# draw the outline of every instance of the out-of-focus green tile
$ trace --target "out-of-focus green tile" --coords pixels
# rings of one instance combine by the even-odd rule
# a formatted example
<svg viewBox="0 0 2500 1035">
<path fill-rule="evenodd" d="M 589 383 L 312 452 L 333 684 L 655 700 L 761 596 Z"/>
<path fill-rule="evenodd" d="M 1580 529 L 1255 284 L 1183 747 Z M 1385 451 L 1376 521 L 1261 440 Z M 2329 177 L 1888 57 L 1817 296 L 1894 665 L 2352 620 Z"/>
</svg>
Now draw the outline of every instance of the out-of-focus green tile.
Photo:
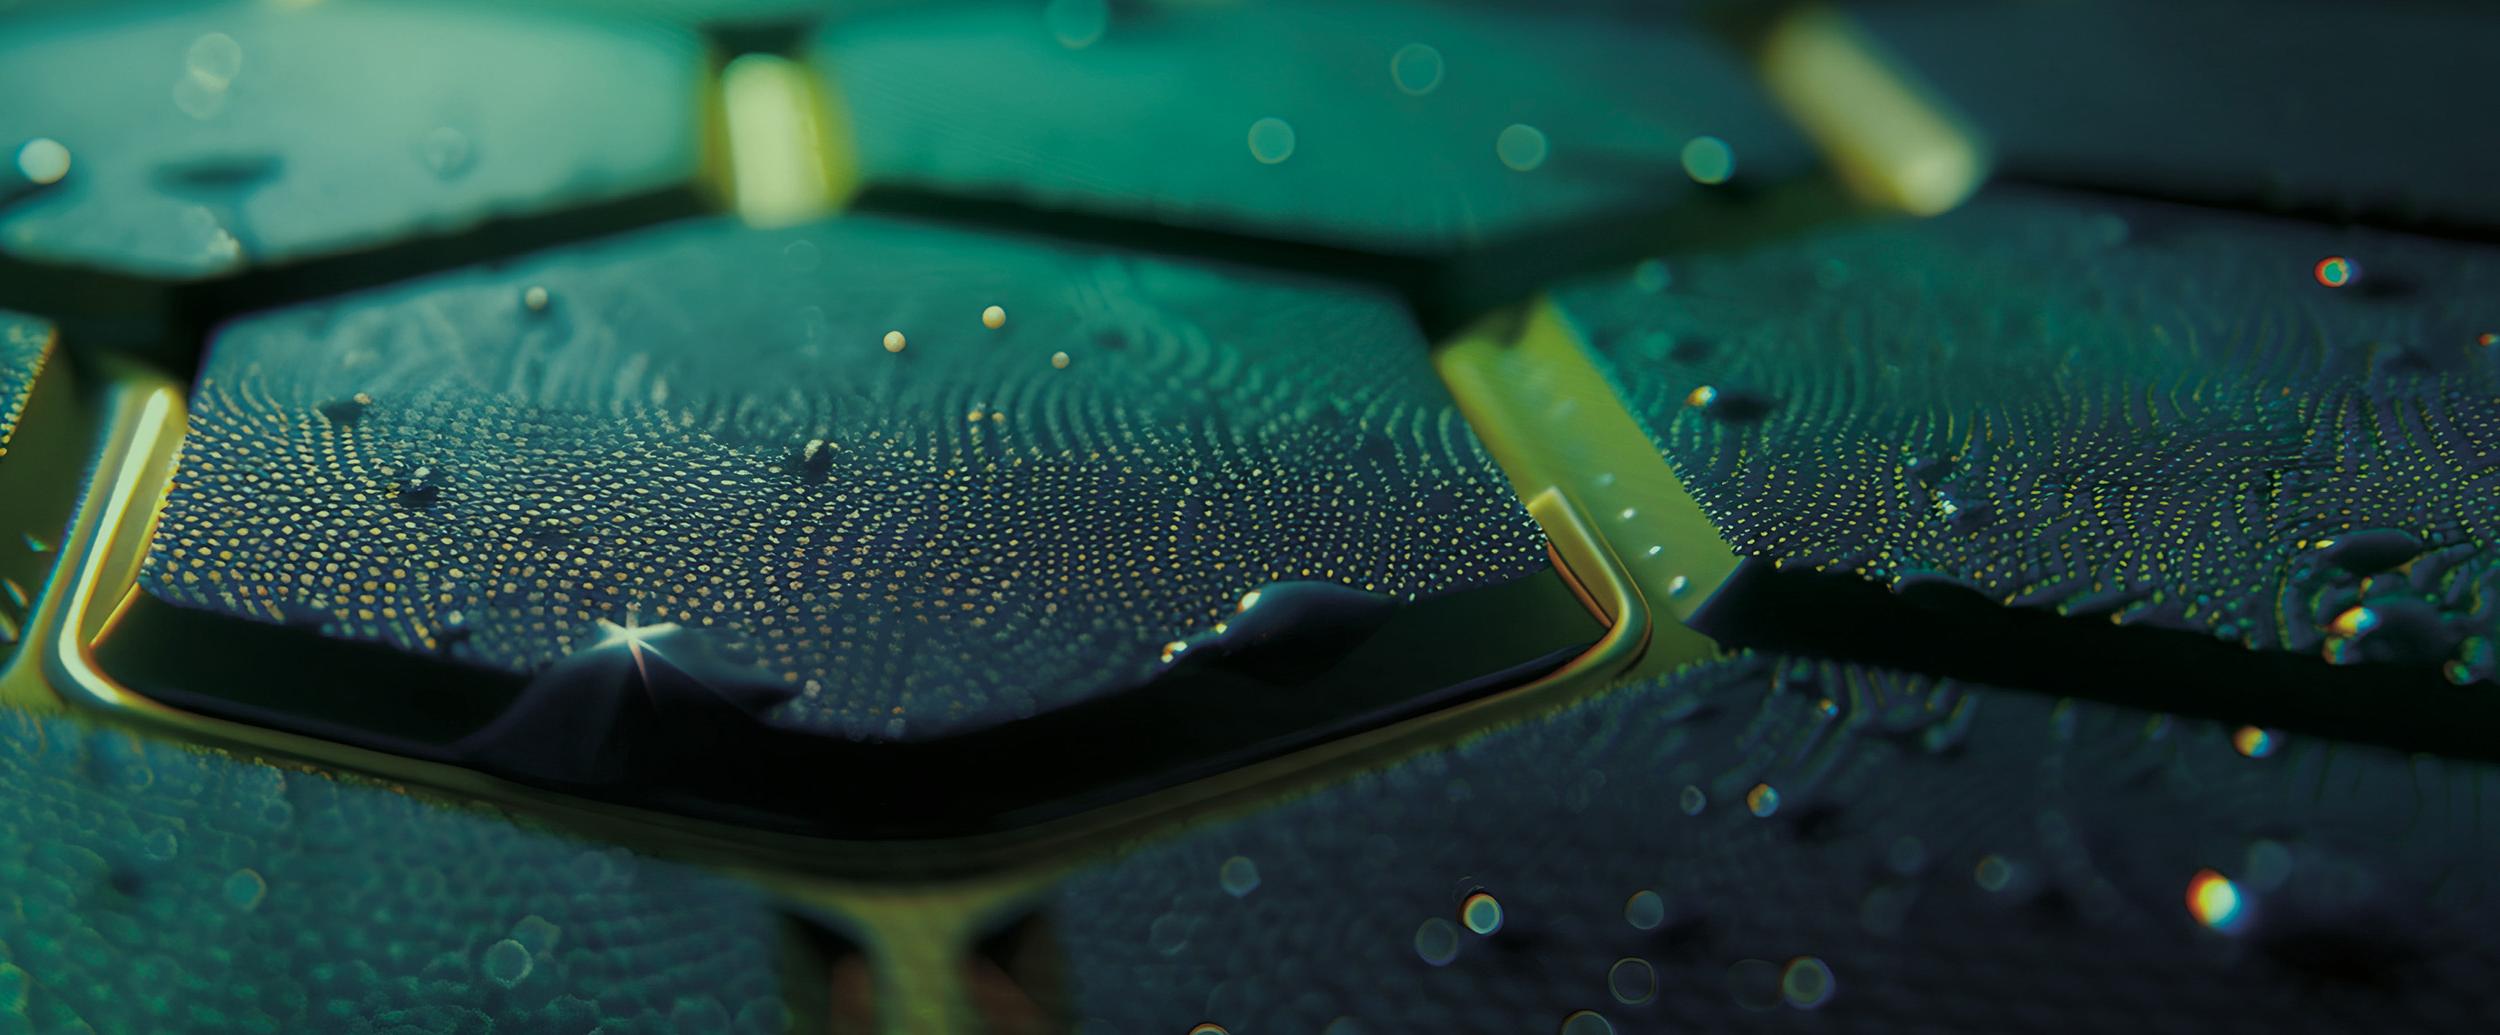
<svg viewBox="0 0 2500 1035">
<path fill-rule="evenodd" d="M 1995 146 L 2004 173 L 2052 182 L 2120 188 L 2166 196 L 2500 226 L 2500 142 L 2482 128 L 2500 124 L 2500 92 L 2491 88 L 2490 52 L 2500 33 L 2500 13 L 2481 5 L 2260 2 L 1975 3 L 1929 2 L 1855 4 L 1864 23 L 1974 121 Z"/>
<path fill-rule="evenodd" d="M 0 24 L 0 141 L 13 150 L 38 137 L 59 142 L 73 157 L 67 177 L 0 207 L 0 255 L 36 266 L 85 268 L 147 278 L 189 280 L 472 229 L 485 222 L 687 189 L 700 167 L 702 54 L 691 33 L 650 24 L 468 8 L 343 4 L 293 8 L 255 3 L 88 11 Z"/>
<path fill-rule="evenodd" d="M 1610 214 L 1667 207 L 1700 187 L 1682 170 L 1682 150 L 1694 136 L 1715 135 L 1733 147 L 1740 175 L 1775 179 L 1807 161 L 1806 148 L 1759 96 L 1739 58 L 1694 24 L 1400 2 L 1113 5 L 1062 2 L 937 6 L 833 20 L 811 51 L 847 103 L 864 186 L 965 195 L 1384 252 L 1435 255 L 1538 229 L 1602 224 Z"/>
</svg>

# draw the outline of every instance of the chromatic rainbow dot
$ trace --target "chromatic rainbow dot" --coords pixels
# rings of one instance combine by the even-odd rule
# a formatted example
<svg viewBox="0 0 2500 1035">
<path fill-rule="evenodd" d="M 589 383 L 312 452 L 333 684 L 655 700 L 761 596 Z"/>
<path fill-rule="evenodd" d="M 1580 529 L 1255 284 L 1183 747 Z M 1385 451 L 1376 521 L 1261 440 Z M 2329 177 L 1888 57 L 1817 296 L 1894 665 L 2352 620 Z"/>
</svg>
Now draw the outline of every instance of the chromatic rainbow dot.
<svg viewBox="0 0 2500 1035">
<path fill-rule="evenodd" d="M 1776 812 L 1780 803 L 1780 795 L 1777 789 L 1765 783 L 1756 785 L 1747 792 L 1746 799 L 1749 810 L 1757 817 L 1768 817 Z"/>
<path fill-rule="evenodd" d="M 2201 869 L 2191 879 L 2187 887 L 2185 899 L 2189 912 L 2200 924 L 2218 931 L 2230 931 L 2244 917 L 2244 904 L 2237 885 L 2213 869 Z"/>
<path fill-rule="evenodd" d="M 1460 918 L 1468 929 L 1477 935 L 1490 935 L 1498 931 L 1503 922 L 1503 907 L 1491 894 L 1479 891 L 1470 895 L 1463 901 L 1460 911 Z"/>
<path fill-rule="evenodd" d="M 2484 347 L 2489 347 L 2500 344 L 2500 332 L 2485 332 L 2478 335 L 2476 339 L 2477 344 Z"/>
<path fill-rule="evenodd" d="M 1229 1035 L 1227 1028 L 1212 1022 L 1206 1022 L 1197 1025 L 1189 1030 L 1189 1035 Z"/>
<path fill-rule="evenodd" d="M 2250 758 L 2263 758 L 2272 754 L 2278 745 L 2278 741 L 2266 730 L 2253 726 L 2242 726 L 2233 735 L 2233 745 L 2243 755 Z"/>
<path fill-rule="evenodd" d="M 1685 402 L 1688 407 L 1699 409 L 1704 409 L 1711 405 L 1719 395 L 1714 386 L 1704 385 L 1692 389 L 1685 398 Z"/>
<path fill-rule="evenodd" d="M 2359 637 L 2375 629 L 2381 623 L 2381 617 L 2371 608 L 2364 606 L 2354 606 L 2340 613 L 2330 624 L 2330 629 L 2335 635 L 2347 638 Z"/>
<path fill-rule="evenodd" d="M 2319 261 L 2314 268 L 2314 275 L 2317 282 L 2326 287 L 2335 288 L 2345 287 L 2350 282 L 2354 273 L 2353 265 L 2343 256 L 2329 256 Z"/>
</svg>

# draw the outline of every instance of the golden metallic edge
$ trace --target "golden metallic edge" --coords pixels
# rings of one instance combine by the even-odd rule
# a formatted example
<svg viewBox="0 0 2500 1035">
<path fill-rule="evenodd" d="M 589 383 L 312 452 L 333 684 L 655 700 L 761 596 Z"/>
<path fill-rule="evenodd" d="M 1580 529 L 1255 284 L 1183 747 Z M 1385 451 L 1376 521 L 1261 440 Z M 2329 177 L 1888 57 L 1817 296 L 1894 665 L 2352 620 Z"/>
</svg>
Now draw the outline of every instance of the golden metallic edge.
<svg viewBox="0 0 2500 1035">
<path fill-rule="evenodd" d="M 1539 493 L 1528 510 L 1545 527 L 1563 571 L 1618 619 L 1590 650 L 1549 676 L 1454 707 L 1065 818 L 1004 832 L 922 840 L 860 841 L 760 832 L 545 791 L 443 763 L 415 760 L 172 708 L 124 687 L 95 663 L 91 645 L 110 631 L 113 616 L 130 598 L 176 463 L 186 420 L 180 389 L 161 377 L 133 374 L 109 389 L 102 407 L 103 439 L 89 496 L 81 505 L 27 627 L 27 646 L 0 676 L 0 702 L 31 709 L 91 714 L 151 732 L 271 760 L 323 767 L 535 816 L 567 830 L 701 863 L 817 877 L 849 874 L 863 886 L 926 880 L 915 875 L 1047 869 L 1223 811 L 1252 805 L 1353 772 L 1453 743 L 1475 730 L 1567 702 L 1636 662 L 1647 642 L 1646 603 L 1585 520 L 1560 492 Z"/>
</svg>

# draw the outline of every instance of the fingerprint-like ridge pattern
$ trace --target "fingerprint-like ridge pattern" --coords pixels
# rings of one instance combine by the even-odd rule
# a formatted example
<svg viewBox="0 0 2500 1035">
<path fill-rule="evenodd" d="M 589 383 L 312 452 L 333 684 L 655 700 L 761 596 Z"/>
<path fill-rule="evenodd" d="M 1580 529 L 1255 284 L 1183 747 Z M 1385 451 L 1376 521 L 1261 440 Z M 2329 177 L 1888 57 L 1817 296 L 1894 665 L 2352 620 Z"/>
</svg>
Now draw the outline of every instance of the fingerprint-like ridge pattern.
<svg viewBox="0 0 2500 1035">
<path fill-rule="evenodd" d="M 2500 506 L 2500 353 L 2480 343 L 2500 269 L 2484 251 L 2424 239 L 2004 190 L 1937 220 L 1856 226 L 1674 262 L 1669 287 L 1621 276 L 1575 285 L 1558 296 L 1688 486 L 1741 554 L 1855 572 L 1879 581 L 1945 580 L 2004 601 L 2203 632 L 2254 647 L 2439 664 L 2460 682 L 2490 678 Z M 2333 254 L 2351 255 L 2366 273 L 2344 290 L 2317 284 L 2310 267 Z"/>
<path fill-rule="evenodd" d="M 751 887 L 370 785 L 22 712 L 0 713 L 0 918 L 0 1030 L 49 1032 L 438 1032 L 730 1031 L 764 1035 L 788 1026 L 774 958 L 780 923 Z"/>
<path fill-rule="evenodd" d="M 2244 756 L 2229 725 L 1845 664 L 1749 655 L 1635 687 L 1133 852 L 1071 878 L 1057 902 L 1086 1030 L 1180 1030 L 1210 1020 L 1236 1031 L 1557 1031 L 1575 1011 L 1594 1010 L 1619 1031 L 1974 1032 L 2116 1030 L 2156 1018 L 2194 1030 L 2468 1030 L 2490 1025 L 2490 879 L 2482 863 L 2500 834 L 2479 811 L 2485 792 L 2500 792 L 2500 769 L 2277 733 L 2266 757 Z M 2186 889 L 2207 868 L 2234 882 L 2245 911 L 2219 930 L 2189 912 Z M 1472 934 L 1464 904 L 1481 892 L 1501 903 L 1498 928 Z M 1236 894 L 1224 874 L 1255 866 L 1256 888 Z"/>
<path fill-rule="evenodd" d="M 678 623 L 801 691 L 779 720 L 856 737 L 905 738 L 1002 721 L 1140 681 L 1162 665 L 1159 645 L 1211 626 L 1244 593 L 1275 580 L 1321 580 L 1402 600 L 1500 582 L 1543 568 L 1542 538 L 1431 372 L 1419 334 L 1392 302 L 1359 290 L 854 219 L 781 233 L 708 225 L 239 322 L 214 342 L 197 389 L 184 457 L 143 579 L 150 591 L 177 602 L 531 672 L 600 639 L 603 623 Z M 990 303 L 1012 314 L 997 331 L 978 320 Z M 904 352 L 880 346 L 888 328 L 906 332 Z M 525 304 L 526 285 L 546 288 L 545 308 Z"/>
</svg>

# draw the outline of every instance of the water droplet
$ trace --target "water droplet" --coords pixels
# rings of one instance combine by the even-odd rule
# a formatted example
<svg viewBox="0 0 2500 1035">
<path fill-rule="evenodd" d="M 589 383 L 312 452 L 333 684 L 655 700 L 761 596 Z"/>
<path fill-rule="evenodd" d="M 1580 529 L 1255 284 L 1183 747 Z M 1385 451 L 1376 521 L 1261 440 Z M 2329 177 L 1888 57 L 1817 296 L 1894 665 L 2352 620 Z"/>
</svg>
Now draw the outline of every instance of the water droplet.
<svg viewBox="0 0 2500 1035">
<path fill-rule="evenodd" d="M 1050 0 L 1045 9 L 1044 15 L 1047 26 L 1052 35 L 1061 45 L 1070 49 L 1082 49 L 1099 41 L 1106 31 L 1109 18 L 1108 0 Z"/>
<path fill-rule="evenodd" d="M 2329 630 L 2333 635 L 2346 638 L 2358 638 L 2378 628 L 2384 622 L 2378 612 L 2368 606 L 2354 606 L 2343 611 L 2330 623 Z"/>
<path fill-rule="evenodd" d="M 524 307 L 531 312 L 545 312 L 551 303 L 551 296 L 544 286 L 532 285 L 523 290 L 522 299 Z"/>
<path fill-rule="evenodd" d="M 1054 352 L 1051 358 L 1051 365 L 1056 369 L 1065 369 L 1071 364 L 1071 358 L 1066 351 Z"/>
<path fill-rule="evenodd" d="M 1160 954 L 1167 956 L 1176 955 L 1187 946 L 1194 925 L 1189 918 L 1175 912 L 1168 912 L 1161 915 L 1150 925 L 1149 934 L 1150 942 Z"/>
<path fill-rule="evenodd" d="M 981 312 L 981 320 L 984 326 L 993 330 L 1002 328 L 1006 320 L 1006 313 L 1002 306 L 990 305 Z"/>
<path fill-rule="evenodd" d="M 1421 959 L 1435 967 L 1445 966 L 1455 959 L 1460 947 L 1458 928 L 1445 919 L 1434 917 L 1426 920 L 1420 925 L 1414 937 L 1414 948 Z"/>
<path fill-rule="evenodd" d="M 467 134 L 448 126 L 439 126 L 425 133 L 418 142 L 418 154 L 425 167 L 440 179 L 451 180 L 464 174 L 474 165 L 474 146 Z"/>
<path fill-rule="evenodd" d="M 188 73 L 219 89 L 223 89 L 238 76 L 243 62 L 243 48 L 231 37 L 222 33 L 210 33 L 194 39 L 186 53 L 186 69 Z"/>
<path fill-rule="evenodd" d="M 143 837 L 141 844 L 143 854 L 152 861 L 165 862 L 176 858 L 179 853 L 180 845 L 177 835 L 171 829 L 159 828 L 151 831 Z"/>
<path fill-rule="evenodd" d="M 1706 807 L 1707 801 L 1705 793 L 1698 786 L 1688 785 L 1680 792 L 1679 805 L 1687 815 L 1697 815 Z"/>
<path fill-rule="evenodd" d="M 1496 139 L 1496 154 L 1502 163 L 1515 171 L 1525 172 L 1537 169 L 1548 159 L 1549 143 L 1545 134 L 1535 127 L 1523 124 L 1513 124 L 1502 130 Z"/>
<path fill-rule="evenodd" d="M 256 870 L 245 868 L 233 872 L 222 885 L 221 896 L 227 905 L 237 910 L 247 912 L 257 909 L 265 898 L 268 889 L 265 879 Z"/>
<path fill-rule="evenodd" d="M 177 79 L 172 89 L 172 100 L 177 109 L 194 119 L 205 120 L 213 117 L 223 110 L 228 95 L 222 85 L 209 82 L 194 74 L 185 74 Z"/>
<path fill-rule="evenodd" d="M 1644 889 L 1633 894 L 1626 902 L 1624 913 L 1627 923 L 1639 930 L 1654 930 L 1665 921 L 1665 908 L 1662 897 L 1652 890 Z"/>
<path fill-rule="evenodd" d="M 1609 1020 L 1594 1011 L 1581 1010 L 1568 1015 L 1561 1024 L 1560 1035 L 1614 1035 L 1615 1029 Z"/>
<path fill-rule="evenodd" d="M 1757 817 L 1768 817 L 1776 812 L 1780 804 L 1780 794 L 1775 788 L 1765 782 L 1756 785 L 1747 792 L 1746 799 L 1749 810 Z"/>
<path fill-rule="evenodd" d="M 28 181 L 36 185 L 48 185 L 58 182 L 67 175 L 71 166 L 71 154 L 65 146 L 49 138 L 38 137 L 28 140 L 17 150 L 16 161 L 18 170 Z"/>
<path fill-rule="evenodd" d="M 1249 128 L 1247 139 L 1249 148 L 1255 159 L 1262 164 L 1278 164 L 1290 158 L 1295 149 L 1295 133 L 1292 127 L 1282 119 L 1271 117 L 1257 119 Z"/>
<path fill-rule="evenodd" d="M 1999 855 L 1989 854 L 1981 858 L 1974 869 L 1974 879 L 1981 888 L 1992 893 L 2002 891 L 2011 884 L 2015 875 L 2015 866 Z"/>
<path fill-rule="evenodd" d="M 2242 897 L 2236 884 L 2212 869 L 2200 869 L 2188 883 L 2185 898 L 2190 913 L 2200 924 L 2216 930 L 2228 932 L 2238 925 L 2245 913 Z"/>
<path fill-rule="evenodd" d="M 486 976 L 502 987 L 508 989 L 518 985 L 530 975 L 534 968 L 533 953 L 517 940 L 508 938 L 492 943 L 484 952 L 481 967 Z"/>
<path fill-rule="evenodd" d="M 2318 261 L 2312 273 L 2318 283 L 2329 288 L 2340 288 L 2349 284 L 2358 273 L 2358 268 L 2343 256 L 2329 256 Z"/>
<path fill-rule="evenodd" d="M 1255 862 L 1245 856 L 1233 856 L 1222 863 L 1219 869 L 1219 882 L 1226 893 L 1236 898 L 1241 898 L 1256 890 L 1260 883 L 1260 877 Z"/>
<path fill-rule="evenodd" d="M 1399 48 L 1392 56 L 1390 67 L 1393 81 L 1399 90 L 1412 96 L 1421 96 L 1431 93 L 1440 85 L 1444 71 L 1444 58 L 1436 48 L 1420 43 L 1410 43 Z"/>
<path fill-rule="evenodd" d="M 883 336 L 882 342 L 884 349 L 890 353 L 899 353 L 904 351 L 907 343 L 904 334 L 898 330 L 891 330 Z"/>
<path fill-rule="evenodd" d="M 423 509 L 431 506 L 439 500 L 442 488 L 442 476 L 429 466 L 418 466 L 396 485 L 396 499 L 400 506 L 410 509 Z"/>
<path fill-rule="evenodd" d="M 1733 150 L 1721 139 L 1706 135 L 1692 138 L 1681 148 L 1680 161 L 1683 169 L 1693 181 L 1706 185 L 1724 184 L 1732 175 L 1734 164 Z"/>
<path fill-rule="evenodd" d="M 1618 1003 L 1637 1005 L 1649 1002 L 1656 995 L 1657 983 L 1655 970 L 1647 960 L 1636 957 L 1626 957 L 1614 962 L 1607 976 L 1610 991 Z"/>
<path fill-rule="evenodd" d="M 1828 1002 L 1836 989 L 1834 977 L 1828 965 L 1818 958 L 1810 956 L 1802 956 L 1791 961 L 1781 978 L 1781 997 L 1792 1007 L 1807 1010 L 1815 1009 Z"/>
</svg>

